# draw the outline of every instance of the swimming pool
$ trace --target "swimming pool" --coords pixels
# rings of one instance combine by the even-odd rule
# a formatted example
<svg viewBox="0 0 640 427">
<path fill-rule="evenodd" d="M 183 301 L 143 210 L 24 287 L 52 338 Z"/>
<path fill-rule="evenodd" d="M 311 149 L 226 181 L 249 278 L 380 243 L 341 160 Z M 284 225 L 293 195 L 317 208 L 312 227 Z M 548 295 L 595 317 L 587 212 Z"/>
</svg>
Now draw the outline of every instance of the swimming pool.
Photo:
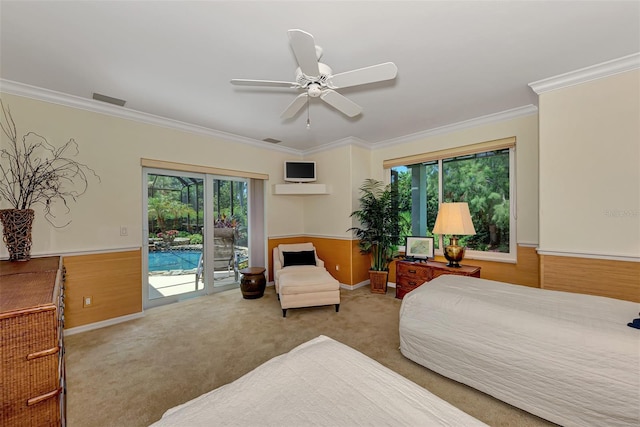
<svg viewBox="0 0 640 427">
<path fill-rule="evenodd" d="M 202 252 L 200 251 L 195 251 L 189 250 L 187 251 L 167 251 L 149 252 L 149 271 L 189 270 L 196 269 Z"/>
</svg>

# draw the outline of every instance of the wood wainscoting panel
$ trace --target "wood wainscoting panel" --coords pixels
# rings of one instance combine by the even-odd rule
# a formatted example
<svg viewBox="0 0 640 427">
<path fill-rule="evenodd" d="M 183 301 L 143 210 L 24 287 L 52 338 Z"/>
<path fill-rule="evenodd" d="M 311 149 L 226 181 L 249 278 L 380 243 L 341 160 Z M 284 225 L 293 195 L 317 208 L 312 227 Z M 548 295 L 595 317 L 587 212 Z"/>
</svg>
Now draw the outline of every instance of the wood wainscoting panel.
<svg viewBox="0 0 640 427">
<path fill-rule="evenodd" d="M 517 253 L 517 261 L 515 264 L 511 263 L 470 259 L 465 259 L 460 263 L 463 265 L 476 266 L 481 267 L 481 278 L 496 281 L 533 287 L 540 287 L 539 274 L 539 257 L 535 247 L 525 246 L 518 246 Z M 435 256 L 436 261 L 447 262 L 445 258 L 441 256 Z"/>
<path fill-rule="evenodd" d="M 625 300 L 640 302 L 640 262 L 633 262 L 587 258 L 546 255 L 541 255 L 540 269 L 541 273 L 541 287 L 545 289 L 596 295 Z"/>
<path fill-rule="evenodd" d="M 351 261 L 352 268 L 350 285 L 355 285 L 369 280 L 369 271 L 371 267 L 371 258 L 369 254 L 362 254 L 360 251 L 359 240 L 351 240 Z M 392 281 L 390 275 L 388 281 Z"/>
<path fill-rule="evenodd" d="M 347 255 L 349 254 L 351 245 L 349 240 L 328 238 L 322 238 L 314 237 L 309 239 L 316 248 L 318 255 L 325 263 L 325 267 L 336 280 L 343 284 L 350 284 L 350 264 Z"/>
<path fill-rule="evenodd" d="M 64 257 L 63 262 L 66 269 L 65 328 L 67 329 L 141 312 L 142 308 L 142 269 L 141 250 L 82 255 Z M 83 304 L 85 297 L 91 297 L 91 305 L 87 306 Z"/>
</svg>

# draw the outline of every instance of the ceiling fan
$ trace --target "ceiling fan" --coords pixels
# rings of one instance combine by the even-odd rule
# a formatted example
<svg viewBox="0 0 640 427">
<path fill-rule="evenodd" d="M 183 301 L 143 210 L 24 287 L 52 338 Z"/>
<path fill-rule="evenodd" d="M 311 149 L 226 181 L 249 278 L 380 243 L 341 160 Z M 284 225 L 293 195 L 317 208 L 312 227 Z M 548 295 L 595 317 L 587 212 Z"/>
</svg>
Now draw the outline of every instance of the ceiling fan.
<svg viewBox="0 0 640 427">
<path fill-rule="evenodd" d="M 322 48 L 316 45 L 312 35 L 299 29 L 290 29 L 288 33 L 290 43 L 299 66 L 295 72 L 296 82 L 262 80 L 232 79 L 231 83 L 235 85 L 277 87 L 284 87 L 305 91 L 293 100 L 280 116 L 285 119 L 291 118 L 312 98 L 318 97 L 347 116 L 353 117 L 363 112 L 361 107 L 336 91 L 337 89 L 394 79 L 398 73 L 395 63 L 389 62 L 332 75 L 332 69 L 326 64 L 319 62 L 322 55 Z"/>
</svg>

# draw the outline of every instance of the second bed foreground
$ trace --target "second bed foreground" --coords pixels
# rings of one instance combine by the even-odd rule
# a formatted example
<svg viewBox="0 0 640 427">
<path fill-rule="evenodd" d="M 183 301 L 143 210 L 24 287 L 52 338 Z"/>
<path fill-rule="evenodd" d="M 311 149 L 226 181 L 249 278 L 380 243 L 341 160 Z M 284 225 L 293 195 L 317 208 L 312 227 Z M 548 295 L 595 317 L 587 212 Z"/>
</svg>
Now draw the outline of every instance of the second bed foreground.
<svg viewBox="0 0 640 427">
<path fill-rule="evenodd" d="M 237 426 L 346 426 L 386 425 L 429 426 L 460 426 L 473 427 L 486 425 L 421 387 L 361 353 L 328 337 L 322 335 L 270 360 L 235 381 L 167 411 L 152 427 L 169 426 L 204 426 L 212 425 Z"/>
</svg>

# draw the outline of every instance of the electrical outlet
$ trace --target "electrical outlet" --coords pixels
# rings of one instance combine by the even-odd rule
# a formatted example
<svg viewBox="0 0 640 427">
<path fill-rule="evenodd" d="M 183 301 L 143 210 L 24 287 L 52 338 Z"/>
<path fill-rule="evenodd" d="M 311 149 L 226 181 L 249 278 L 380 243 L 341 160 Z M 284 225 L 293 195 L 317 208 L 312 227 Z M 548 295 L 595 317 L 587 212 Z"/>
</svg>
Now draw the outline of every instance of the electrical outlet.
<svg viewBox="0 0 640 427">
<path fill-rule="evenodd" d="M 339 271 L 340 270 L 340 266 L 338 265 L 335 266 L 336 271 Z"/>
<path fill-rule="evenodd" d="M 92 305 L 92 296 L 87 296 L 83 297 L 83 307 L 88 307 Z"/>
<path fill-rule="evenodd" d="M 128 236 L 128 228 L 125 226 L 120 226 L 120 236 Z"/>
</svg>

